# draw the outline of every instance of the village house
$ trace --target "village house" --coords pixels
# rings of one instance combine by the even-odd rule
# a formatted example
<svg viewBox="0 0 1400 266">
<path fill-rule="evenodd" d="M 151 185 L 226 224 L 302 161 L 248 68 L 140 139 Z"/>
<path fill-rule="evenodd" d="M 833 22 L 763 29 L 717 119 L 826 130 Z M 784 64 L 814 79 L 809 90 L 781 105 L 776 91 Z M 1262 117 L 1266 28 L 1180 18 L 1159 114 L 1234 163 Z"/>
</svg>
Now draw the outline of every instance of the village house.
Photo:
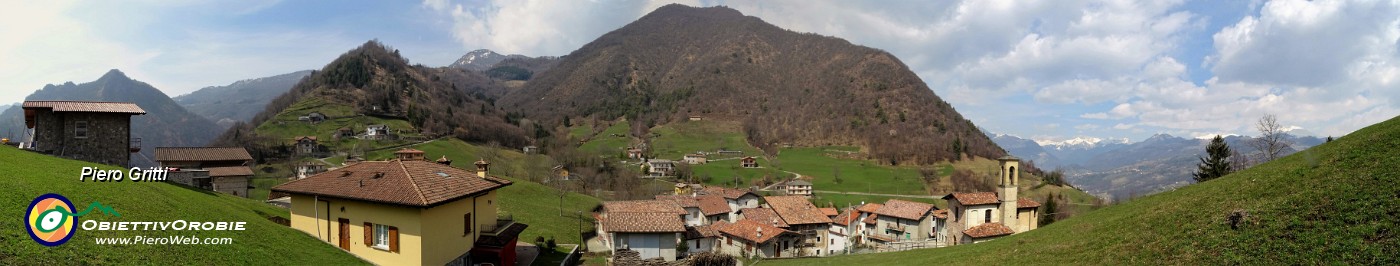
<svg viewBox="0 0 1400 266">
<path fill-rule="evenodd" d="M 856 221 L 859 222 L 853 227 L 856 227 L 855 233 L 859 236 L 854 238 L 856 244 L 873 243 L 884 243 L 893 242 L 893 238 L 882 237 L 873 233 L 877 222 L 878 214 L 875 213 L 884 205 L 879 203 L 865 203 L 857 207 L 856 211 L 857 215 Z"/>
<path fill-rule="evenodd" d="M 723 239 L 717 242 L 717 250 L 722 253 L 740 257 L 761 258 L 795 257 L 803 255 L 801 249 L 803 245 L 800 236 L 794 232 L 751 220 L 742 220 L 732 223 L 717 224 L 717 230 Z"/>
<path fill-rule="evenodd" d="M 304 116 L 299 116 L 298 119 L 299 121 L 308 122 L 313 124 L 323 122 L 327 117 L 323 114 L 319 112 L 311 112 Z"/>
<path fill-rule="evenodd" d="M 831 253 L 827 239 L 829 238 L 828 229 L 832 220 L 820 212 L 806 197 L 798 196 L 764 196 L 764 201 L 785 223 L 789 225 L 788 229 L 798 234 L 801 240 L 798 244 L 798 256 L 825 256 Z"/>
<path fill-rule="evenodd" d="M 155 153 L 156 160 L 162 168 L 167 169 L 167 181 L 193 187 L 230 194 L 243 197 L 247 197 L 251 185 L 250 180 L 254 174 L 252 170 L 253 160 L 252 156 L 243 147 L 157 147 Z"/>
<path fill-rule="evenodd" d="M 144 110 L 133 103 L 117 102 L 57 101 L 25 101 L 22 105 L 26 129 L 30 130 L 27 143 L 20 146 L 42 153 L 78 160 L 111 165 L 130 166 L 130 154 L 141 150 L 140 138 L 131 138 L 131 116 L 147 114 Z"/>
<path fill-rule="evenodd" d="M 384 265 L 472 265 L 483 263 L 498 265 L 515 265 L 515 244 L 519 235 L 528 225 L 514 222 L 510 217 L 498 217 L 498 189 L 511 185 L 512 181 L 488 175 L 488 162 L 478 162 L 476 173 L 423 160 L 393 160 L 389 161 L 366 161 L 273 187 L 272 191 L 290 194 L 292 227 L 375 264 Z"/>
<path fill-rule="evenodd" d="M 303 161 L 305 162 L 298 163 L 294 171 L 296 174 L 296 179 L 301 179 L 317 174 L 327 171 L 326 165 L 319 162 L 311 161 Z"/>
<path fill-rule="evenodd" d="M 706 195 L 718 195 L 725 199 L 726 203 L 730 209 L 729 216 L 725 219 L 730 222 L 735 222 L 738 218 L 737 214 L 741 209 L 750 208 L 756 208 L 760 206 L 759 196 L 749 191 L 729 188 L 714 186 L 704 186 L 700 193 Z"/>
<path fill-rule="evenodd" d="M 812 196 L 813 184 L 808 181 L 800 179 L 793 179 L 793 180 L 786 182 L 784 186 L 784 192 L 788 195 L 801 196 L 810 198 Z"/>
<path fill-rule="evenodd" d="M 389 127 L 386 125 L 368 125 L 366 130 L 364 139 L 371 140 L 388 140 L 392 139 Z"/>
<path fill-rule="evenodd" d="M 643 153 L 642 149 L 634 147 L 628 147 L 626 150 L 628 159 L 643 159 Z"/>
<path fill-rule="evenodd" d="M 697 226 L 711 224 L 718 221 L 725 221 L 730 210 L 722 197 L 714 195 L 690 196 L 686 195 L 657 195 L 654 199 L 661 200 L 668 200 L 674 202 L 686 211 L 684 219 L 686 226 Z"/>
<path fill-rule="evenodd" d="M 683 156 L 683 160 L 685 163 L 693 165 L 698 164 L 704 164 L 707 162 L 706 155 L 702 154 L 687 154 Z"/>
<path fill-rule="evenodd" d="M 746 208 L 738 211 L 741 220 L 752 220 L 756 222 L 767 224 L 775 227 L 787 229 L 791 227 L 781 219 L 773 209 L 769 208 Z"/>
<path fill-rule="evenodd" d="M 425 152 L 420 150 L 409 148 L 404 148 L 394 152 L 395 158 L 399 160 L 410 161 L 425 161 Z"/>
<path fill-rule="evenodd" d="M 316 136 L 299 136 L 294 139 L 294 144 L 295 154 L 306 156 L 317 156 L 323 153 L 324 147 L 319 144 Z"/>
<path fill-rule="evenodd" d="M 853 245 L 854 238 L 856 237 L 855 233 L 859 224 L 859 212 L 854 208 L 847 208 L 834 216 L 832 226 L 828 229 L 829 239 L 828 249 L 837 252 L 846 253 Z"/>
<path fill-rule="evenodd" d="M 1032 230 L 1038 227 L 1038 208 L 1040 203 L 1027 199 L 1016 197 L 1019 189 L 1019 159 L 1010 155 L 998 159 L 1001 170 L 997 192 L 953 193 L 944 197 L 949 207 L 947 232 L 951 234 L 949 241 L 956 244 L 977 243 L 1016 233 Z"/>
<path fill-rule="evenodd" d="M 755 158 L 750 156 L 747 156 L 740 159 L 740 166 L 744 168 L 755 168 L 759 167 L 759 166 Z"/>
<path fill-rule="evenodd" d="M 894 199 L 890 199 L 876 211 L 876 222 L 871 235 L 878 236 L 878 240 L 909 241 L 923 241 L 931 239 L 937 239 L 936 229 L 941 222 L 933 212 L 938 209 L 931 204 Z"/>
<path fill-rule="evenodd" d="M 646 170 L 646 174 L 653 177 L 670 176 L 674 174 L 675 166 L 674 162 L 670 160 L 658 159 L 653 159 L 645 162 L 644 165 Z"/>
<path fill-rule="evenodd" d="M 681 241 L 681 236 L 687 231 L 683 219 L 687 212 L 672 200 L 637 200 L 635 201 L 609 201 L 603 203 L 602 212 L 595 215 L 599 237 L 602 242 L 610 251 L 631 250 L 639 253 L 641 259 L 661 258 L 665 261 L 674 261 L 677 257 L 677 246 Z"/>
<path fill-rule="evenodd" d="M 686 246 L 684 254 L 692 254 L 704 252 L 716 251 L 715 249 L 719 244 L 719 240 L 721 236 L 717 229 L 729 223 L 721 220 L 713 224 L 687 227 L 684 236 L 684 245 Z"/>
</svg>

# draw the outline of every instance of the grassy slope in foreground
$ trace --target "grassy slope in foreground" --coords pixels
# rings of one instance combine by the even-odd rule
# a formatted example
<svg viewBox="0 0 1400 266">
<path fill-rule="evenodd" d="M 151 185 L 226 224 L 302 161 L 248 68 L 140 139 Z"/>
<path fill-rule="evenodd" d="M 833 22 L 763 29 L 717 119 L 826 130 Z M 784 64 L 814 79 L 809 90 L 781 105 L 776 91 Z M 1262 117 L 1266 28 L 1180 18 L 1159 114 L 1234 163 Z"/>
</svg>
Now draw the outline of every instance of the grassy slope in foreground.
<svg viewBox="0 0 1400 266">
<path fill-rule="evenodd" d="M 0 223 L 0 265 L 48 264 L 141 264 L 145 265 L 190 264 L 279 265 L 356 265 L 364 262 L 299 231 L 268 221 L 265 216 L 287 217 L 287 211 L 257 201 L 215 193 L 209 193 L 160 182 L 134 182 L 130 181 L 97 183 L 78 181 L 79 172 L 83 166 L 100 166 L 95 164 L 46 156 L 18 150 L 8 146 L 0 146 L 0 173 L 5 173 L 0 183 L 6 192 L 0 194 L 0 204 L 7 215 Z M 31 200 L 44 193 L 56 193 L 66 196 L 80 210 L 95 201 L 110 206 L 122 216 L 114 218 L 95 211 L 78 220 L 168 222 L 178 220 L 205 222 L 226 221 L 246 221 L 246 231 L 79 231 L 66 243 L 56 247 L 46 247 L 32 241 L 26 232 L 22 216 Z M 148 237 L 188 236 L 200 237 L 230 237 L 234 244 L 224 245 L 96 245 L 95 237 L 133 237 L 138 235 Z"/>
<path fill-rule="evenodd" d="M 1400 215 L 1400 167 L 1400 117 L 1352 133 L 1336 141 L 1214 180 L 1146 197 L 1095 211 L 1036 230 L 981 244 L 881 254 L 845 256 L 829 258 L 767 261 L 764 265 L 853 265 L 874 262 L 908 265 L 954 262 L 961 264 L 1184 264 L 1192 265 L 1243 264 L 1278 265 L 1332 263 L 1376 265 L 1400 263 L 1397 225 Z M 1247 211 L 1249 215 L 1236 230 L 1232 229 L 1226 216 L 1235 210 Z"/>
</svg>

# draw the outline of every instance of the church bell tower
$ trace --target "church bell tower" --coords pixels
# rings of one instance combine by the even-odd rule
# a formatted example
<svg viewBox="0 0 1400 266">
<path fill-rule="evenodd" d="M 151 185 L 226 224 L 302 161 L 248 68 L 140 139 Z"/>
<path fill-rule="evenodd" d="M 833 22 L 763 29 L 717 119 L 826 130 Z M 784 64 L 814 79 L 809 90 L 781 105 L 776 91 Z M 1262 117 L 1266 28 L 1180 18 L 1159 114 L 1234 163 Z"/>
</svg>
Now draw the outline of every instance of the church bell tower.
<svg viewBox="0 0 1400 266">
<path fill-rule="evenodd" d="M 1000 203 L 1001 223 L 1009 227 L 1013 227 L 1018 224 L 1016 217 L 1018 196 L 1017 195 L 1019 183 L 1019 158 L 1008 155 L 998 159 L 1000 166 L 1000 181 L 998 187 L 998 196 Z"/>
</svg>

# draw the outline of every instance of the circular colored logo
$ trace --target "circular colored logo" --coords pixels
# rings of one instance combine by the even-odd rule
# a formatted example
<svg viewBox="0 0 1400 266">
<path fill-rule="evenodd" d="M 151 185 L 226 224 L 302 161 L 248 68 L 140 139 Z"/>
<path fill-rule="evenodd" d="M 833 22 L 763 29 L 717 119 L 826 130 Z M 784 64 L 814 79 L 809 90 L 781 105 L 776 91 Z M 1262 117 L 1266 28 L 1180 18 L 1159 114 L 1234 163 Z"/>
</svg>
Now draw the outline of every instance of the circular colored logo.
<svg viewBox="0 0 1400 266">
<path fill-rule="evenodd" d="M 71 215 L 75 211 L 72 203 L 66 198 L 58 194 L 48 193 L 35 198 L 30 204 L 25 217 L 26 224 L 29 234 L 33 240 L 46 246 L 57 246 L 66 242 L 75 234 L 76 217 Z"/>
</svg>

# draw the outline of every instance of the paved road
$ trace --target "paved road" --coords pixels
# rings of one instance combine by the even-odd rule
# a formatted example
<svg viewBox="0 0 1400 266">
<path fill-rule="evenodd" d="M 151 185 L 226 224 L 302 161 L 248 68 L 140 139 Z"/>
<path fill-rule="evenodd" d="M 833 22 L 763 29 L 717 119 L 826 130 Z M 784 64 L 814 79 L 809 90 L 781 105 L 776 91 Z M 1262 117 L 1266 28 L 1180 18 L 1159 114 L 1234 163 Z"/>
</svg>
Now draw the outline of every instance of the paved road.
<svg viewBox="0 0 1400 266">
<path fill-rule="evenodd" d="M 847 194 L 852 195 L 882 196 L 891 197 L 923 198 L 930 199 L 940 199 L 944 197 L 943 195 L 916 195 L 894 194 L 865 193 L 863 192 L 846 192 L 836 191 L 814 190 L 814 192 L 821 193 Z"/>
</svg>

